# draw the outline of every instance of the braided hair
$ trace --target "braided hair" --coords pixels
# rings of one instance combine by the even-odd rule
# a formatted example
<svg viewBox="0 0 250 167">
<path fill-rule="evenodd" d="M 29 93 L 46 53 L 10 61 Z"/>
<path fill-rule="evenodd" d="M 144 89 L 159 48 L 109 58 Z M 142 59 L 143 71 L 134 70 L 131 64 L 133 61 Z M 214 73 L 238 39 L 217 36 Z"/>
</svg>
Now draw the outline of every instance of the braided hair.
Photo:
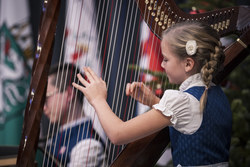
<svg viewBox="0 0 250 167">
<path fill-rule="evenodd" d="M 207 96 L 207 92 L 211 85 L 212 80 L 215 75 L 220 69 L 224 61 L 225 57 L 220 40 L 220 38 L 216 30 L 213 29 L 209 26 L 203 23 L 199 22 L 181 22 L 183 23 L 178 23 L 174 25 L 162 33 L 162 37 L 167 39 L 167 40 L 170 45 L 170 50 L 182 59 L 189 57 L 193 59 L 195 63 L 194 67 L 197 73 L 200 72 L 201 76 L 206 88 L 200 100 L 200 108 L 202 112 L 206 106 Z M 186 46 L 187 42 L 191 40 L 197 43 L 197 48 L 193 54 L 191 55 L 187 53 Z"/>
</svg>

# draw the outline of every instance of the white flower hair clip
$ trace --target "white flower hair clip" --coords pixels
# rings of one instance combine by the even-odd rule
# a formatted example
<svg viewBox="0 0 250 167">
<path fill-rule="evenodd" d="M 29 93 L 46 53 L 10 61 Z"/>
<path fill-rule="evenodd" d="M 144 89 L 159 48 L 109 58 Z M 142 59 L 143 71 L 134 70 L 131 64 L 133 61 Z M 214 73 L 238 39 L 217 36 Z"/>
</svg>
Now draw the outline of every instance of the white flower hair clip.
<svg viewBox="0 0 250 167">
<path fill-rule="evenodd" d="M 198 46 L 197 45 L 196 41 L 194 40 L 188 40 L 186 44 L 186 51 L 189 56 L 191 56 L 195 54 L 196 54 Z"/>
</svg>

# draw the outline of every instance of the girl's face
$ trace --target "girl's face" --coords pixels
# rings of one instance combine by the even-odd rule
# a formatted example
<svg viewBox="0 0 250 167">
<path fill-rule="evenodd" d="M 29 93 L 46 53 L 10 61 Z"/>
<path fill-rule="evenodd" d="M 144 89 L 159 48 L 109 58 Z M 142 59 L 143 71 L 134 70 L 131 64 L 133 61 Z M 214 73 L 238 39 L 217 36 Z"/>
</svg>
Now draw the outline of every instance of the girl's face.
<svg viewBox="0 0 250 167">
<path fill-rule="evenodd" d="M 187 74 L 185 70 L 186 63 L 185 59 L 181 60 L 178 56 L 171 52 L 170 47 L 166 40 L 163 39 L 161 43 L 161 49 L 163 57 L 163 62 L 162 60 L 161 66 L 165 71 L 170 83 L 175 84 L 181 84 L 184 80 L 188 78 Z"/>
</svg>

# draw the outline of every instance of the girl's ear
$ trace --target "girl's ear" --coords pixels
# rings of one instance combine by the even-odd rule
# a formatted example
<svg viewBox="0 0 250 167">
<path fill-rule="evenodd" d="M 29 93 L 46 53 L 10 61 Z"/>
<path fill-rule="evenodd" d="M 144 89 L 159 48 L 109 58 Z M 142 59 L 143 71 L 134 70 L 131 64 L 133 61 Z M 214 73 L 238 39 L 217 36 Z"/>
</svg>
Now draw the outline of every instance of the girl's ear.
<svg viewBox="0 0 250 167">
<path fill-rule="evenodd" d="M 185 71 L 188 72 L 192 71 L 194 68 L 195 62 L 192 58 L 188 57 L 187 59 L 186 57 L 185 67 Z"/>
</svg>

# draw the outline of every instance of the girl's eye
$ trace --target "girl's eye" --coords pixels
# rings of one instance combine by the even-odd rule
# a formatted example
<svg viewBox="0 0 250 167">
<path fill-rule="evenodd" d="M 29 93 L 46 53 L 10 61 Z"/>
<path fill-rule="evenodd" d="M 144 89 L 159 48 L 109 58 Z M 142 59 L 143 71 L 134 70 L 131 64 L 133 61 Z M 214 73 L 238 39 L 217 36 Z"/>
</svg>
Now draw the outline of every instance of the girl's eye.
<svg viewBox="0 0 250 167">
<path fill-rule="evenodd" d="M 169 60 L 164 58 L 163 61 L 166 62 Z"/>
</svg>

